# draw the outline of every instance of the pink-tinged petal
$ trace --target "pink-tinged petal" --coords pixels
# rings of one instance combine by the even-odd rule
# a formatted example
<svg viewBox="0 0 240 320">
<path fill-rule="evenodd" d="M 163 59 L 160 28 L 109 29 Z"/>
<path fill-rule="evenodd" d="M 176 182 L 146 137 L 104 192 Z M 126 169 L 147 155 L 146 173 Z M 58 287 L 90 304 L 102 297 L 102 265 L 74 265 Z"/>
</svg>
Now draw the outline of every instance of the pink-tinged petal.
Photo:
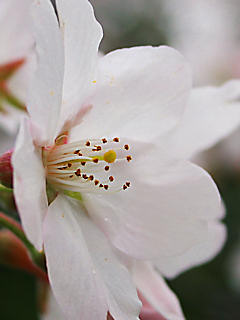
<svg viewBox="0 0 240 320">
<path fill-rule="evenodd" d="M 118 320 L 137 320 L 141 305 L 138 299 L 135 287 L 132 283 L 127 269 L 121 264 L 115 256 L 107 240 L 103 234 L 93 223 L 86 214 L 84 210 L 81 206 L 80 202 L 72 201 L 59 195 L 54 202 L 50 205 L 48 214 L 44 223 L 44 240 L 49 276 L 53 291 L 60 306 L 68 319 L 78 319 L 80 314 L 82 319 L 95 320 L 106 320 L 108 309 L 113 317 Z"/>
<path fill-rule="evenodd" d="M 188 159 L 198 152 L 202 151 L 212 146 L 228 135 L 232 133 L 234 129 L 240 126 L 240 81 L 236 80 L 232 80 L 219 87 L 203 87 L 192 90 L 188 104 L 182 119 L 171 135 L 163 139 L 162 143 L 164 143 L 169 150 L 170 148 L 175 155 Z"/>
<path fill-rule="evenodd" d="M 172 256 L 179 255 L 205 241 L 208 234 L 208 223 L 219 219 L 222 214 L 221 200 L 217 188 L 210 176 L 202 169 L 187 162 L 170 162 L 169 165 L 161 163 L 161 156 L 158 156 L 158 149 L 154 149 L 150 157 L 150 150 L 140 159 L 133 161 L 129 178 L 131 185 L 127 190 L 113 193 L 93 194 L 83 194 L 84 202 L 89 214 L 106 234 L 116 248 L 131 256 L 142 259 L 151 259 L 163 256 Z M 119 174 L 124 176 L 126 172 L 122 169 Z"/>
<path fill-rule="evenodd" d="M 31 30 L 30 7 L 32 0 L 2 0 L 0 3 L 0 23 L 1 27 L 0 32 L 0 41 L 1 45 L 0 58 L 0 64 L 8 63 L 18 59 L 25 58 L 28 54 L 30 50 L 33 45 L 33 40 L 31 36 Z"/>
<path fill-rule="evenodd" d="M 59 20 L 64 39 L 65 63 L 63 97 L 63 108 L 62 119 L 67 121 L 75 116 L 85 99 L 89 91 L 90 87 L 94 86 L 95 75 L 98 58 L 98 47 L 103 35 L 102 28 L 95 18 L 92 6 L 88 0 L 57 0 L 56 2 Z"/>
<path fill-rule="evenodd" d="M 169 278 L 175 277 L 179 274 L 193 267 L 206 262 L 212 259 L 219 253 L 223 246 L 225 242 L 226 238 L 226 229 L 224 225 L 220 223 L 210 223 L 208 227 L 208 233 L 205 240 L 201 243 L 193 248 L 180 255 L 173 257 L 163 257 L 155 262 L 156 267 L 160 270 L 163 275 Z"/>
<path fill-rule="evenodd" d="M 180 304 L 176 296 L 167 285 L 164 280 L 154 269 L 150 264 L 145 262 L 137 261 L 135 264 L 133 271 L 134 280 L 140 292 L 144 299 L 143 300 L 142 319 L 145 320 L 144 313 L 147 314 L 151 312 L 155 317 L 153 319 L 179 320 L 183 320 L 184 316 L 181 309 Z M 155 309 L 155 315 L 152 309 Z M 160 315 L 163 317 L 161 319 Z"/>
<path fill-rule="evenodd" d="M 30 124 L 27 119 L 23 119 L 18 137 L 16 143 L 15 149 L 12 156 L 12 161 L 14 180 L 14 193 L 15 199 L 19 212 L 24 230 L 28 238 L 35 246 L 38 250 L 42 250 L 42 222 L 47 211 L 47 205 L 48 205 L 46 193 L 46 185 L 45 170 L 42 161 L 42 151 L 34 145 L 32 138 Z"/>
<path fill-rule="evenodd" d="M 155 310 L 139 292 L 139 296 L 143 304 L 143 306 L 140 315 L 140 319 L 143 320 L 166 320 L 160 313 Z"/>
<path fill-rule="evenodd" d="M 37 141 L 43 143 L 51 143 L 55 136 L 59 120 L 62 101 L 63 69 L 64 71 L 64 59 L 63 42 L 56 15 L 50 1 L 46 0 L 35 0 L 32 9 L 34 32 L 36 42 L 37 62 L 37 68 L 29 90 L 29 97 L 27 107 L 31 118 L 38 130 Z"/>
<path fill-rule="evenodd" d="M 148 141 L 160 135 L 173 127 L 179 119 L 184 109 L 190 91 L 191 83 L 191 78 L 189 68 L 185 60 L 176 50 L 166 47 L 138 47 L 134 48 L 117 50 L 101 58 L 99 62 L 99 74 L 96 80 L 96 93 L 90 101 L 93 105 L 93 109 L 85 119 L 79 128 L 78 135 L 85 138 L 89 137 L 114 136 L 123 136 L 143 141 Z"/>
</svg>

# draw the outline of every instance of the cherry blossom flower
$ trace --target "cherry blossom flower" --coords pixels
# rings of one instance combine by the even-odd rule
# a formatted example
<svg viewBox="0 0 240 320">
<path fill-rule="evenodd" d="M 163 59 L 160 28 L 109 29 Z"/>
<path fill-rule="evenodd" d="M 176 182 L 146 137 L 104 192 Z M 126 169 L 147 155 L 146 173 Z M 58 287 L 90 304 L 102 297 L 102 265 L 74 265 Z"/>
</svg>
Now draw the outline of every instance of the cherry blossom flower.
<svg viewBox="0 0 240 320">
<path fill-rule="evenodd" d="M 21 115 L 25 109 L 25 102 L 29 80 L 33 66 L 30 62 L 33 51 L 33 40 L 30 31 L 30 19 L 29 10 L 32 0 L 25 0 L 21 1 L 15 0 L 2 0 L 0 4 L 0 40 L 1 44 L 0 63 L 0 126 L 9 133 L 16 133 Z"/>
<path fill-rule="evenodd" d="M 14 171 L 14 193 L 24 230 L 38 250 L 45 250 L 49 278 L 55 298 L 67 319 L 106 319 L 108 311 L 115 320 L 138 319 L 141 305 L 137 295 L 136 285 L 144 297 L 167 319 L 184 319 L 176 297 L 169 290 L 163 280 L 146 261 L 151 260 L 164 275 L 171 275 L 182 268 L 182 264 L 191 266 L 197 261 L 211 258 L 220 250 L 225 238 L 225 227 L 218 221 L 222 216 L 221 200 L 216 186 L 211 178 L 203 169 L 176 155 L 163 143 L 182 118 L 191 88 L 191 77 L 188 65 L 178 52 L 168 47 L 141 47 L 117 50 L 102 57 L 98 57 L 98 47 L 102 37 L 102 29 L 95 19 L 92 8 L 87 0 L 56 0 L 59 24 L 52 6 L 47 0 L 36 0 L 32 9 L 35 32 L 38 66 L 29 91 L 28 112 L 30 117 L 23 120 L 16 144 L 12 160 Z M 124 261 L 130 259 L 132 266 Z"/>
</svg>

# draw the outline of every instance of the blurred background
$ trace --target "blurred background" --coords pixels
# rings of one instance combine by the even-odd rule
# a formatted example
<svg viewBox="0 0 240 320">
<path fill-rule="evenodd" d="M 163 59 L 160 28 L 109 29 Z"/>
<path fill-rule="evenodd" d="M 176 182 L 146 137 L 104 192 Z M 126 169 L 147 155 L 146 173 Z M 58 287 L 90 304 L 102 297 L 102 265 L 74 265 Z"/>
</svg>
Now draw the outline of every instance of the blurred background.
<svg viewBox="0 0 240 320">
<path fill-rule="evenodd" d="M 240 0 L 91 0 L 94 7 L 97 18 L 103 26 L 105 35 L 101 45 L 101 51 L 105 53 L 120 48 L 143 45 L 169 45 L 180 50 L 192 65 L 194 86 L 218 85 L 229 79 L 240 77 Z M 240 320 L 240 127 L 233 134 L 210 150 L 200 155 L 198 159 L 214 178 L 220 190 L 226 206 L 227 215 L 224 219 L 228 229 L 228 238 L 224 249 L 213 261 L 186 272 L 174 280 L 169 281 L 169 285 L 176 293 L 180 300 L 187 319 L 196 320 Z M 4 259 L 0 259 L 0 300 L 1 320 L 33 320 L 38 319 L 39 302 L 43 300 L 44 290 L 38 290 L 41 285 L 35 276 L 20 270 L 13 269 L 6 265 Z M 0 191 L 0 211 L 6 212 L 17 219 L 11 194 L 5 191 Z M 4 151 L 13 144 L 14 139 L 0 128 L 0 151 Z M 0 245 L 0 257 L 3 250 Z"/>
</svg>

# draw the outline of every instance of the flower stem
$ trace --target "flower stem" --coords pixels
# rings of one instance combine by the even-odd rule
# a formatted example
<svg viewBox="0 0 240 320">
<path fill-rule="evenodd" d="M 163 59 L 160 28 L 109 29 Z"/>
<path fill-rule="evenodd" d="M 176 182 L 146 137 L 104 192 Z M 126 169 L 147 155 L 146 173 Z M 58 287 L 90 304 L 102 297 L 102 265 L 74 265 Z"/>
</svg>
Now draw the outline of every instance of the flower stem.
<svg viewBox="0 0 240 320">
<path fill-rule="evenodd" d="M 45 256 L 43 252 L 41 252 L 37 251 L 30 241 L 27 238 L 20 225 L 13 219 L 0 212 L 0 226 L 1 226 L 9 230 L 18 237 L 25 246 L 27 249 L 31 257 L 33 262 L 44 271 L 46 271 Z"/>
</svg>

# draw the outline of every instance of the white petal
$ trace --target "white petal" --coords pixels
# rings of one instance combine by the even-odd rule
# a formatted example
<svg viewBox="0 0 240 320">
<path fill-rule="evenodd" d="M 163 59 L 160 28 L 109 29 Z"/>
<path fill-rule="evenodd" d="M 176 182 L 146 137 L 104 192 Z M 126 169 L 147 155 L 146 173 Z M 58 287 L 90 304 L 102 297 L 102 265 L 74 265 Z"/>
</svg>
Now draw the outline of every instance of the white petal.
<svg viewBox="0 0 240 320">
<path fill-rule="evenodd" d="M 31 29 L 30 9 L 30 5 L 33 0 L 2 0 L 0 3 L 0 23 L 1 27 L 0 32 L 0 41 L 1 45 L 0 58 L 0 64 L 7 63 L 14 60 L 26 57 L 30 50 L 33 44 L 33 40 L 30 33 Z"/>
<path fill-rule="evenodd" d="M 137 47 L 135 48 L 118 50 L 106 55 L 105 57 L 100 58 L 99 69 L 99 75 L 96 81 L 96 94 L 89 102 L 93 105 L 93 109 L 83 122 L 79 128 L 78 135 L 84 138 L 90 137 L 109 136 L 118 135 L 144 141 L 148 141 L 170 129 L 175 125 L 183 111 L 187 100 L 191 85 L 191 78 L 189 69 L 187 64 L 181 55 L 173 49 L 166 47 Z"/>
<path fill-rule="evenodd" d="M 45 170 L 43 166 L 41 150 L 37 149 L 34 144 L 32 138 L 30 124 L 27 119 L 23 119 L 12 158 L 12 163 L 14 171 L 14 193 L 15 199 L 20 215 L 22 224 L 25 232 L 30 241 L 33 243 L 38 250 L 42 250 L 42 222 L 47 210 L 46 181 L 45 174 Z"/>
<path fill-rule="evenodd" d="M 48 300 L 47 301 L 47 305 L 46 310 L 44 315 L 42 315 L 41 320 L 65 320 L 65 318 L 63 315 L 59 305 L 58 304 L 51 290 L 49 288 L 48 297 L 47 295 Z"/>
<path fill-rule="evenodd" d="M 56 15 L 50 1 L 44 0 L 35 0 L 32 9 L 37 56 L 38 62 L 38 66 L 29 91 L 30 92 L 27 107 L 33 121 L 39 132 L 37 137 L 39 142 L 43 143 L 51 143 L 55 135 L 59 119 L 62 100 L 62 87 L 63 81 L 64 59 L 63 43 Z"/>
<path fill-rule="evenodd" d="M 89 88 L 93 85 L 93 80 L 95 80 L 95 75 L 98 56 L 98 49 L 103 33 L 100 24 L 96 21 L 91 4 L 86 0 L 57 0 L 56 3 L 60 24 L 64 39 L 65 61 L 64 84 L 64 91 L 63 96 L 64 108 L 62 116 L 64 120 L 69 120 L 77 113 L 88 93 Z"/>
<path fill-rule="evenodd" d="M 82 319 L 97 320 L 105 320 L 108 309 L 116 320 L 137 320 L 141 305 L 137 297 L 137 293 L 131 281 L 126 268 L 119 263 L 105 237 L 97 227 L 92 222 L 81 207 L 79 202 L 71 201 L 63 197 L 59 196 L 50 206 L 49 211 L 44 224 L 44 239 L 47 262 L 50 280 L 52 287 L 58 302 L 61 306 L 68 319 L 77 319 L 80 314 Z"/>
<path fill-rule="evenodd" d="M 235 80 L 226 83 L 220 87 L 205 87 L 192 90 L 187 108 L 181 121 L 172 134 L 164 138 L 163 142 L 167 148 L 172 150 L 175 155 L 185 158 L 189 158 L 198 152 L 202 151 L 212 146 L 228 135 L 240 125 L 240 81 Z"/>
<path fill-rule="evenodd" d="M 133 175 L 128 177 L 132 186 L 127 190 L 115 193 L 95 194 L 84 194 L 84 203 L 88 212 L 117 248 L 131 256 L 142 259 L 152 259 L 157 257 L 178 255 L 195 246 L 205 241 L 208 231 L 208 222 L 221 218 L 222 212 L 220 197 L 215 184 L 208 174 L 200 168 L 187 162 L 173 162 L 166 165 L 161 164 L 161 158 L 155 148 L 152 157 L 143 156 L 142 163 L 134 162 L 131 169 Z M 118 173 L 124 175 L 124 171 Z"/>
<path fill-rule="evenodd" d="M 173 257 L 163 257 L 154 263 L 161 272 L 165 276 L 170 278 L 175 277 L 179 274 L 193 267 L 206 262 L 214 257 L 221 250 L 226 239 L 226 229 L 224 225 L 220 223 L 211 223 L 208 227 L 208 233 L 205 240 L 201 243 L 193 248 L 180 255 Z"/>
<path fill-rule="evenodd" d="M 159 275 L 149 263 L 137 261 L 134 266 L 133 273 L 135 282 L 139 290 L 144 297 L 153 308 L 167 320 L 183 320 L 184 318 L 179 302 L 176 296 L 167 285 L 163 278 Z"/>
</svg>

